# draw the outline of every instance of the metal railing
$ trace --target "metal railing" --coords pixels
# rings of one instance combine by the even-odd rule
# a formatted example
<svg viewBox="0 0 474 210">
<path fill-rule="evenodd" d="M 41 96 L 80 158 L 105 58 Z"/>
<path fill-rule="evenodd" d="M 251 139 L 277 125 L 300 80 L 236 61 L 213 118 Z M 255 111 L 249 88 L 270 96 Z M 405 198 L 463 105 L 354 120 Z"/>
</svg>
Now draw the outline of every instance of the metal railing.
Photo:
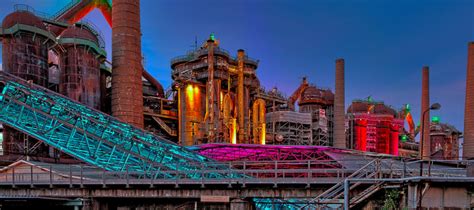
<svg viewBox="0 0 474 210">
<path fill-rule="evenodd" d="M 95 25 L 95 24 L 90 21 L 86 19 L 84 19 L 79 22 L 75 24 L 80 25 L 82 25 L 86 27 L 97 37 L 99 45 L 100 48 L 105 49 L 105 44 L 104 37 L 100 30 L 99 31 L 99 27 Z"/>
<path fill-rule="evenodd" d="M 51 20 L 54 18 L 51 15 L 46 13 L 35 10 L 34 8 L 28 5 L 24 4 L 15 4 L 14 7 L 14 11 L 20 11 L 29 12 L 40 18 L 45 19 Z"/>
<path fill-rule="evenodd" d="M 15 166 L 4 168 L 0 176 L 0 185 L 13 187 L 21 185 L 40 186 L 68 185 L 72 187 L 82 186 L 131 185 L 203 185 L 271 185 L 275 187 L 282 184 L 292 184 L 307 187 L 318 184 L 337 184 L 309 202 L 311 203 L 326 201 L 341 197 L 344 187 L 344 180 L 351 179 L 367 179 L 387 177 L 401 178 L 408 177 L 409 171 L 416 168 L 416 162 L 405 162 L 394 160 L 381 160 L 377 159 L 371 161 L 361 160 L 327 161 L 316 160 L 298 161 L 239 161 L 226 163 L 228 167 L 221 169 L 206 169 L 190 171 L 174 170 L 161 171 L 170 175 L 151 178 L 145 173 L 128 170 L 123 172 L 109 171 L 86 165 L 72 165 L 48 164 Z M 432 167 L 426 167 L 424 173 L 439 177 L 466 177 L 465 164 L 458 167 L 441 167 L 433 160 Z M 339 166 L 340 162 L 353 163 L 368 163 L 359 170 L 343 168 L 328 168 Z M 217 179 L 213 178 L 217 174 L 222 174 L 226 178 Z M 418 174 L 413 174 L 409 176 L 417 178 Z M 233 174 L 241 174 L 241 176 L 233 176 Z M 175 168 L 181 168 L 178 164 Z M 316 168 L 316 164 L 321 168 Z"/>
<path fill-rule="evenodd" d="M 57 19 L 67 11 L 81 2 L 81 0 L 71 0 L 71 2 L 66 5 L 54 15 L 53 14 L 52 18 Z"/>
</svg>

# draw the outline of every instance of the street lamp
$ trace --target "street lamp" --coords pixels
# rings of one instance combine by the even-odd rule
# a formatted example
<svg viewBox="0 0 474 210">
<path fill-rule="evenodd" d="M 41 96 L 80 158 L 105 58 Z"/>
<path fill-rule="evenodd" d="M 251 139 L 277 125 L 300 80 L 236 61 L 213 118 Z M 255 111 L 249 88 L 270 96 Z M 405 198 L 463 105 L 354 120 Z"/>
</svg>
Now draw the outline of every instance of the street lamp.
<svg viewBox="0 0 474 210">
<path fill-rule="evenodd" d="M 439 110 L 441 107 L 442 106 L 438 103 L 433 103 L 428 109 L 424 110 L 422 114 L 421 130 L 420 149 L 419 147 L 420 155 L 420 160 L 421 158 L 420 167 L 420 176 L 423 176 L 423 151 L 424 137 L 425 137 L 424 133 L 425 117 L 426 113 L 430 111 L 431 110 Z M 422 191 L 421 186 L 419 192 L 419 197 L 418 208 L 421 209 L 422 199 Z M 430 156 L 431 156 L 431 154 L 427 154 Z M 428 138 L 430 138 L 429 135 Z"/>
<path fill-rule="evenodd" d="M 420 158 L 423 159 L 423 147 L 425 135 L 424 137 L 425 120 L 425 114 L 431 110 L 439 110 L 441 107 L 442 106 L 438 103 L 434 103 L 427 109 L 422 113 L 422 121 L 421 126 L 422 124 L 421 131 L 420 149 Z M 420 174 L 421 176 L 421 172 L 420 170 Z M 423 163 L 423 162 L 424 161 L 420 162 Z"/>
</svg>

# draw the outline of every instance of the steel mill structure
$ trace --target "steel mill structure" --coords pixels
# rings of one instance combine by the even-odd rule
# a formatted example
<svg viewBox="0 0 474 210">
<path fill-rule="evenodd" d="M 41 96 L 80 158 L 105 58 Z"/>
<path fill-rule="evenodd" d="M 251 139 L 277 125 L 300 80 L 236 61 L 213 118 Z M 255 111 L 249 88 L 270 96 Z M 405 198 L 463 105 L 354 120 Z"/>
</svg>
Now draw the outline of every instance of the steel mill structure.
<svg viewBox="0 0 474 210">
<path fill-rule="evenodd" d="M 375 101 L 370 97 L 366 100 L 354 100 L 348 108 L 347 112 L 350 117 L 349 125 L 349 142 L 352 147 L 358 150 L 396 155 L 398 155 L 400 132 L 401 129 L 404 125 L 404 120 L 398 116 L 398 112 L 379 101 Z"/>
<path fill-rule="evenodd" d="M 207 41 L 198 49 L 190 52 L 186 55 L 175 58 L 171 61 L 173 87 L 177 91 L 176 98 L 178 102 L 177 108 L 179 113 L 178 128 L 179 142 L 183 145 L 193 145 L 205 143 L 224 143 L 265 144 L 265 101 L 256 95 L 260 90 L 260 83 L 256 75 L 256 70 L 258 66 L 258 61 L 245 55 L 244 50 L 239 50 L 235 59 L 227 51 L 219 47 L 219 42 L 212 34 Z"/>
<path fill-rule="evenodd" d="M 416 125 L 408 104 L 398 110 L 370 97 L 365 100 L 354 100 L 346 110 L 345 85 L 345 61 L 341 57 L 335 61 L 335 91 L 312 84 L 305 76 L 289 97 L 276 88 L 264 89 L 257 75 L 259 61 L 248 56 L 253 52 L 240 49 L 232 54 L 224 49 L 221 42 L 212 34 L 198 47 L 170 61 L 172 85 L 166 89 L 144 69 L 141 45 L 140 0 L 73 0 L 54 15 L 43 14 L 25 5 L 16 5 L 13 12 L 4 17 L 0 31 L 3 70 L 0 74 L 0 166 L 0 208 L 5 209 L 24 208 L 77 209 L 299 209 L 357 208 L 364 209 L 380 208 L 388 193 L 397 194 L 393 201 L 403 208 L 472 208 L 473 174 L 471 157 L 474 152 L 473 104 L 474 100 L 474 43 L 469 43 L 468 52 L 465 128 L 463 154 L 464 161 L 460 161 L 459 143 L 463 133 L 435 116 L 431 122 L 427 113 L 422 128 Z M 100 10 L 112 29 L 112 61 L 106 60 L 105 41 L 97 26 L 81 19 L 96 8 Z M 422 67 L 422 113 L 430 107 L 428 67 Z M 422 135 L 424 142 L 422 149 L 414 138 Z"/>
<path fill-rule="evenodd" d="M 434 116 L 431 121 L 430 128 L 431 152 L 432 150 L 431 158 L 433 159 L 454 160 L 459 159 L 459 140 L 462 134 L 462 133 L 453 126 L 446 123 L 440 122 L 439 117 Z"/>
</svg>

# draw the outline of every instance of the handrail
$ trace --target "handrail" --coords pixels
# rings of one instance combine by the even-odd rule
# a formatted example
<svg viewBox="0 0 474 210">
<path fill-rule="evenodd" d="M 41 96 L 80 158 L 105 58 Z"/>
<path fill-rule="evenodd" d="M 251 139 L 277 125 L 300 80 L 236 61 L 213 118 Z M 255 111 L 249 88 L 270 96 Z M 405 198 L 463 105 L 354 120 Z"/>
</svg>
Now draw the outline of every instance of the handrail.
<svg viewBox="0 0 474 210">
<path fill-rule="evenodd" d="M 99 47 L 103 49 L 105 48 L 105 44 L 104 37 L 100 30 L 99 29 L 95 24 L 90 21 L 86 19 L 83 19 L 79 22 L 75 24 L 87 27 L 97 38 L 99 43 Z"/>
<path fill-rule="evenodd" d="M 68 10 L 75 6 L 81 2 L 81 0 L 71 0 L 71 2 L 66 5 L 54 15 L 52 16 L 55 20 L 57 19 L 62 15 Z"/>
<path fill-rule="evenodd" d="M 312 203 L 319 200 L 324 196 L 328 194 L 334 194 L 332 191 L 339 189 L 343 186 L 344 182 L 345 181 L 340 181 L 342 182 L 338 182 L 338 183 L 322 193 L 315 198 L 309 201 L 311 202 L 308 203 Z M 358 176 L 363 174 L 361 172 L 363 171 L 377 161 L 378 161 L 378 159 L 374 159 L 356 171 L 346 178 L 352 178 Z M 304 207 L 306 207 L 305 205 Z"/>
</svg>

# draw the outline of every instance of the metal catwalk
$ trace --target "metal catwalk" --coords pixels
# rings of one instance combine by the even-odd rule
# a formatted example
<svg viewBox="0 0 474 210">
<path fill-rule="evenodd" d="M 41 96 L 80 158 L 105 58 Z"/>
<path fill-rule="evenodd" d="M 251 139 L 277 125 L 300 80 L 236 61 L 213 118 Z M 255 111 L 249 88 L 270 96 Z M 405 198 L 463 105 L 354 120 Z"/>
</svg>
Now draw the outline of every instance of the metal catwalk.
<svg viewBox="0 0 474 210">
<path fill-rule="evenodd" d="M 89 164 L 111 171 L 124 171 L 137 172 L 149 178 L 186 178 L 190 179 L 213 178 L 229 178 L 241 176 L 232 171 L 226 166 L 164 139 L 120 121 L 108 115 L 87 107 L 56 93 L 0 71 L 0 81 L 3 89 L 0 98 L 0 122 L 10 126 Z M 213 173 L 206 173 L 206 177 L 202 177 L 201 170 L 220 170 Z M 177 176 L 185 171 L 185 177 Z"/>
</svg>

